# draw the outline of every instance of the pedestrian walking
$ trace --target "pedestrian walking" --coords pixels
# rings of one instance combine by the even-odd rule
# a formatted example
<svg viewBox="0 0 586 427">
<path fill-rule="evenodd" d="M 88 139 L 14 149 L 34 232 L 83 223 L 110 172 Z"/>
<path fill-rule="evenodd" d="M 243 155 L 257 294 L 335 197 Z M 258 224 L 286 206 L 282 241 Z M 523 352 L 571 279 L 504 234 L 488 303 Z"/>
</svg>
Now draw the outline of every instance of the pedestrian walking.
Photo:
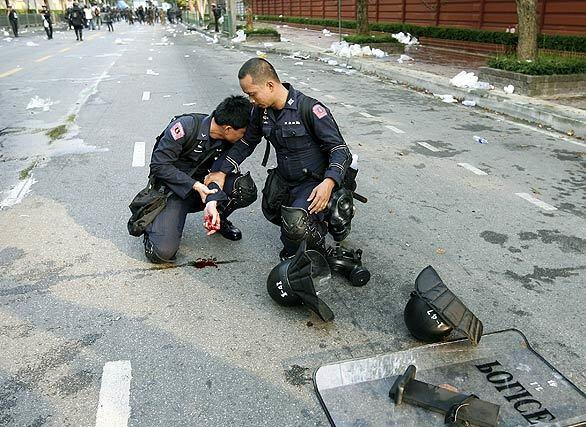
<svg viewBox="0 0 586 427">
<path fill-rule="evenodd" d="M 212 13 L 214 17 L 215 27 L 215 32 L 219 32 L 219 21 L 222 15 L 222 11 L 221 7 L 217 6 L 215 2 L 211 4 Z"/>
<path fill-rule="evenodd" d="M 8 19 L 12 28 L 13 33 L 15 38 L 18 37 L 18 15 L 16 11 L 11 7 L 13 6 L 8 6 Z"/>
<path fill-rule="evenodd" d="M 95 23 L 97 27 L 98 31 L 99 29 L 100 31 L 102 22 L 101 15 L 101 11 L 99 6 L 95 6 L 93 10 Z"/>
<path fill-rule="evenodd" d="M 70 13 L 69 18 L 70 22 L 73 27 L 75 31 L 77 41 L 83 41 L 83 36 L 82 32 L 83 30 L 85 17 L 83 11 L 77 3 L 73 3 Z"/>
<path fill-rule="evenodd" d="M 95 30 L 94 19 L 92 8 L 85 4 L 84 8 L 84 12 L 86 27 L 90 30 Z"/>
<path fill-rule="evenodd" d="M 48 6 L 43 5 L 41 13 L 41 15 L 43 19 L 43 26 L 46 32 L 48 38 L 50 41 L 53 37 L 53 33 L 52 20 L 51 14 L 47 7 Z"/>
<path fill-rule="evenodd" d="M 112 22 L 113 22 L 112 13 L 111 8 L 107 6 L 103 13 L 102 14 L 102 18 L 103 22 L 107 25 L 108 29 L 109 32 L 113 32 L 114 30 Z"/>
</svg>

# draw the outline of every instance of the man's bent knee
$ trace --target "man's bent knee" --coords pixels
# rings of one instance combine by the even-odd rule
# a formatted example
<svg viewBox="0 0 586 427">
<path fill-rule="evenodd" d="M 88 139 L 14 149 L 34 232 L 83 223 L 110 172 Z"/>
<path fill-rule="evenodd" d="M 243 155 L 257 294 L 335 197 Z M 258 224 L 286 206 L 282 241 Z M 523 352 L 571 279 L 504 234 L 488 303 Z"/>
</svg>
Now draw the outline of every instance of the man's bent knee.
<svg viewBox="0 0 586 427">
<path fill-rule="evenodd" d="M 175 255 L 179 247 L 172 246 L 162 247 L 156 245 L 145 235 L 144 245 L 145 251 L 145 255 L 150 262 L 159 264 L 162 263 L 171 263 L 175 261 Z"/>
</svg>

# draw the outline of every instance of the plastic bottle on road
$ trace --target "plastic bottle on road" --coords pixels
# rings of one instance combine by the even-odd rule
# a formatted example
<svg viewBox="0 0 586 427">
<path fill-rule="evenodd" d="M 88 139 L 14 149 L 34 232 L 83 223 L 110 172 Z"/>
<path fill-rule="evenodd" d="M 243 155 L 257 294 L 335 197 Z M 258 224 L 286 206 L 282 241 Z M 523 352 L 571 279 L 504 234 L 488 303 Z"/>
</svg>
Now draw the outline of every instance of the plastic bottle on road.
<svg viewBox="0 0 586 427">
<path fill-rule="evenodd" d="M 476 142 L 482 144 L 488 144 L 488 141 L 485 139 L 481 137 L 474 135 L 473 137 Z"/>
</svg>

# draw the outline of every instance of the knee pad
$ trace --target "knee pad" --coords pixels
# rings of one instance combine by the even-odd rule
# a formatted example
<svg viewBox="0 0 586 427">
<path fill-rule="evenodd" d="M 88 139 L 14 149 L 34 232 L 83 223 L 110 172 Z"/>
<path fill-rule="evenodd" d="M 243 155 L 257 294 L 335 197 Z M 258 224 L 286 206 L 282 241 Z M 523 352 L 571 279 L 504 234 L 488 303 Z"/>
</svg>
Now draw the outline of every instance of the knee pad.
<svg viewBox="0 0 586 427">
<path fill-rule="evenodd" d="M 282 206 L 281 209 L 281 216 L 283 232 L 288 239 L 294 242 L 300 242 L 306 238 L 308 234 L 308 226 L 309 216 L 307 211 L 301 208 Z"/>
<path fill-rule="evenodd" d="M 145 255 L 150 262 L 157 264 L 170 263 L 174 262 L 176 250 L 174 253 L 161 253 L 148 238 L 145 234 L 144 243 Z"/>
<path fill-rule="evenodd" d="M 245 175 L 240 175 L 235 179 L 232 192 L 230 196 L 233 202 L 233 206 L 235 209 L 242 208 L 248 206 L 254 202 L 257 198 L 257 188 L 249 172 L 248 171 Z"/>
<path fill-rule="evenodd" d="M 335 192 L 329 204 L 329 212 L 328 230 L 336 242 L 337 241 L 342 241 L 348 236 L 351 230 L 351 221 L 355 212 L 352 193 L 349 189 L 342 188 Z"/>
<path fill-rule="evenodd" d="M 305 209 L 283 206 L 281 208 L 282 229 L 284 234 L 287 239 L 297 243 L 307 240 L 308 247 L 314 249 L 320 249 L 325 247 L 325 236 L 327 231 L 324 223 L 319 221 L 314 222 L 310 220 L 308 212 Z"/>
</svg>

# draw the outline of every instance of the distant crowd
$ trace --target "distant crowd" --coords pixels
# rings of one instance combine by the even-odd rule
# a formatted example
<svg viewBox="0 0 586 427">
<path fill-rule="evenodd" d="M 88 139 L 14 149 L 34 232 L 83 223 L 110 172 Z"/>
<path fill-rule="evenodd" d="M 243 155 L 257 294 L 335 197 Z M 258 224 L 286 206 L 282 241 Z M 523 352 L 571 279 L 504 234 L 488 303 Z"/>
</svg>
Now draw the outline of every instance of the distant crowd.
<svg viewBox="0 0 586 427">
<path fill-rule="evenodd" d="M 166 10 L 152 6 L 143 7 L 142 5 L 135 8 L 126 7 L 122 8 L 101 4 L 97 5 L 79 4 L 75 2 L 64 12 L 64 18 L 70 29 L 74 29 L 77 41 L 83 41 L 83 29 L 94 30 L 100 30 L 102 25 L 106 25 L 109 31 L 114 31 L 114 22 L 125 21 L 132 26 L 136 20 L 140 24 L 154 25 L 156 23 L 166 24 L 168 22 L 172 24 L 183 22 L 183 11 L 175 5 Z M 40 13 L 43 20 L 43 25 L 49 40 L 53 39 L 53 22 L 51 13 L 44 4 Z M 7 14 L 14 36 L 18 38 L 19 24 L 18 14 L 10 4 L 7 9 Z"/>
</svg>

